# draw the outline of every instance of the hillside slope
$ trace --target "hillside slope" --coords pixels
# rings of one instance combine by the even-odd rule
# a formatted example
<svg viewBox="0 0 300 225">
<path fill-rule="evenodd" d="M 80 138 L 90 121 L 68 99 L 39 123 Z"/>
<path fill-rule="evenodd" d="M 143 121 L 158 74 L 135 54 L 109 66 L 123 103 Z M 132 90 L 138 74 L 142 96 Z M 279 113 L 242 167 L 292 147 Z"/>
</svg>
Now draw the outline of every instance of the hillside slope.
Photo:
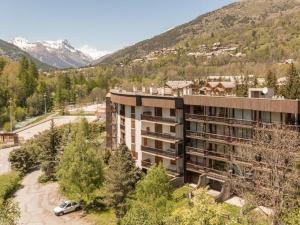
<svg viewBox="0 0 300 225">
<path fill-rule="evenodd" d="M 202 15 L 190 22 L 177 27 L 169 31 L 121 50 L 105 58 L 101 63 L 106 63 L 111 64 L 129 62 L 135 59 L 142 58 L 152 52 L 166 48 L 173 48 L 177 49 L 181 48 L 188 52 L 198 51 L 200 45 L 212 45 L 216 42 L 220 42 L 226 46 L 237 46 L 236 53 L 241 52 L 246 54 L 248 60 L 275 60 L 280 61 L 286 57 L 293 58 L 299 58 L 299 52 L 295 50 L 300 47 L 299 34 L 300 36 L 300 4 L 298 0 L 249 0 L 234 3 L 212 12 Z"/>
<path fill-rule="evenodd" d="M 27 53 L 16 46 L 0 39 L 0 56 L 3 56 L 15 61 L 17 61 L 23 56 L 25 56 L 29 58 L 36 64 L 37 68 L 42 70 L 47 71 L 55 68 L 51 66 L 46 64 L 31 56 Z"/>
</svg>

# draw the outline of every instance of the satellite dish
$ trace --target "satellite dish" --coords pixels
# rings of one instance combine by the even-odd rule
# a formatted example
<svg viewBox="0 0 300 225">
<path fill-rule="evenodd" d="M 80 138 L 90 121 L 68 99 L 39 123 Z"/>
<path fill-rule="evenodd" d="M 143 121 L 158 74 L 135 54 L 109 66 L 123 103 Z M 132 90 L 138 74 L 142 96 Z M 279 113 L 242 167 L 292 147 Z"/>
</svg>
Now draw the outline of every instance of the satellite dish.
<svg viewBox="0 0 300 225">
<path fill-rule="evenodd" d="M 262 92 L 265 96 L 268 92 L 268 88 L 266 87 L 264 87 L 262 91 Z"/>
</svg>

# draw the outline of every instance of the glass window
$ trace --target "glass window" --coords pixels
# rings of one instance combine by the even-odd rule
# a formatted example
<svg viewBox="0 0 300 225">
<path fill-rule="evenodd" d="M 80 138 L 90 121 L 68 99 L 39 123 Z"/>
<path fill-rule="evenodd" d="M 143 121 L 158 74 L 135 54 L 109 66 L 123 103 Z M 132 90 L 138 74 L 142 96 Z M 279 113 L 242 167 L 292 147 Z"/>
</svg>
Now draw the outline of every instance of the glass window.
<svg viewBox="0 0 300 225">
<path fill-rule="evenodd" d="M 175 117 L 176 115 L 176 110 L 174 109 L 170 109 L 170 115 L 171 117 Z"/>
</svg>

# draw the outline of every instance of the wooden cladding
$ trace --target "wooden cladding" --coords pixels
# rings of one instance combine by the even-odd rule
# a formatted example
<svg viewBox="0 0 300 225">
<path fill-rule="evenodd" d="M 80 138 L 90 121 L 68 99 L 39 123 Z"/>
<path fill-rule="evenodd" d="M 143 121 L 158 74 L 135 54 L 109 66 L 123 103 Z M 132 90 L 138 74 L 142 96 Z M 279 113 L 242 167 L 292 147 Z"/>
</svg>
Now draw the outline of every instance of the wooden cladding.
<svg viewBox="0 0 300 225">
<path fill-rule="evenodd" d="M 219 107 L 230 108 L 245 109 L 261 111 L 274 112 L 291 113 L 295 114 L 299 114 L 299 101 L 295 100 L 289 100 L 267 99 L 243 98 L 235 97 L 231 97 L 225 96 L 227 97 L 215 96 L 183 96 L 185 105 L 197 105 L 206 106 Z"/>
</svg>

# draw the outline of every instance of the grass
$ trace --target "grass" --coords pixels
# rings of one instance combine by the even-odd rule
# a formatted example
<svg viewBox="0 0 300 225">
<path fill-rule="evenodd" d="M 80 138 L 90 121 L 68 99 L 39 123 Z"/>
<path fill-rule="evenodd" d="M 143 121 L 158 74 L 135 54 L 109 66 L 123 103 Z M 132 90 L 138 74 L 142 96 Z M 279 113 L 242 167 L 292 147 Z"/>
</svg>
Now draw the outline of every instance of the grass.
<svg viewBox="0 0 300 225">
<path fill-rule="evenodd" d="M 0 176 L 0 202 L 10 197 L 16 191 L 19 186 L 20 178 L 19 174 L 16 172 L 11 172 L 1 175 Z"/>
<path fill-rule="evenodd" d="M 112 209 L 108 209 L 106 210 L 97 212 L 93 212 L 89 214 L 88 213 L 87 219 L 94 225 L 116 225 L 117 223 L 117 221 L 114 213 Z"/>
</svg>

